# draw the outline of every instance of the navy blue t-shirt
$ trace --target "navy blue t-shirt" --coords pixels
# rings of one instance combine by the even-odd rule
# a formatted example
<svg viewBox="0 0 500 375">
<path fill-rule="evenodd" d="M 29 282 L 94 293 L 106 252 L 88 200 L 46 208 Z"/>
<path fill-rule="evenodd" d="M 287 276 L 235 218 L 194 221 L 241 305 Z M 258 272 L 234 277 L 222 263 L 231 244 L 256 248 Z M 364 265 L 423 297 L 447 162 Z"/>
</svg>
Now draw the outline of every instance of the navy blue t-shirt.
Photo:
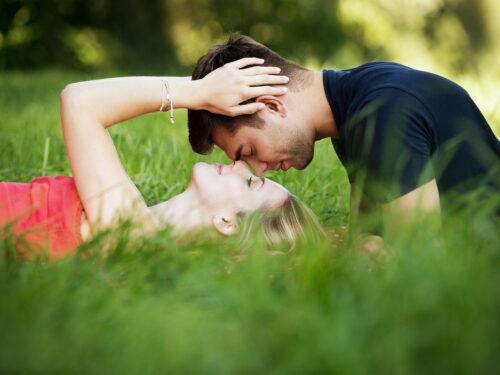
<svg viewBox="0 0 500 375">
<path fill-rule="evenodd" d="M 453 192 L 466 192 L 479 185 L 491 187 L 490 191 L 500 192 L 500 143 L 480 111 L 465 90 L 450 80 L 431 73 L 415 70 L 396 63 L 374 62 L 351 69 L 338 71 L 324 70 L 323 77 L 325 91 L 339 131 L 339 138 L 331 140 L 339 158 L 346 168 L 350 182 L 360 186 L 365 196 L 374 203 L 385 203 L 401 196 L 435 178 L 441 196 Z"/>
</svg>

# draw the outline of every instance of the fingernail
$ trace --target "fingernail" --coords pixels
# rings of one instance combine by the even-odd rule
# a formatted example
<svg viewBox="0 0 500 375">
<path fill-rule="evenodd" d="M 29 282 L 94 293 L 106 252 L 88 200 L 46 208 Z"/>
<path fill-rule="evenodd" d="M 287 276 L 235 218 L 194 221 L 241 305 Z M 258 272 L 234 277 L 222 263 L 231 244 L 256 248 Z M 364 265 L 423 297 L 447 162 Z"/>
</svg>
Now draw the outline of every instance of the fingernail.
<svg viewBox="0 0 500 375">
<path fill-rule="evenodd" d="M 283 80 L 285 81 L 283 82 L 288 82 L 289 81 L 289 77 L 288 76 L 284 76 Z"/>
<path fill-rule="evenodd" d="M 265 108 L 266 107 L 264 103 L 259 103 L 258 105 L 258 109 L 261 110 Z"/>
<path fill-rule="evenodd" d="M 282 90 L 282 92 L 286 93 L 288 90 L 288 88 L 287 87 L 283 87 Z"/>
</svg>

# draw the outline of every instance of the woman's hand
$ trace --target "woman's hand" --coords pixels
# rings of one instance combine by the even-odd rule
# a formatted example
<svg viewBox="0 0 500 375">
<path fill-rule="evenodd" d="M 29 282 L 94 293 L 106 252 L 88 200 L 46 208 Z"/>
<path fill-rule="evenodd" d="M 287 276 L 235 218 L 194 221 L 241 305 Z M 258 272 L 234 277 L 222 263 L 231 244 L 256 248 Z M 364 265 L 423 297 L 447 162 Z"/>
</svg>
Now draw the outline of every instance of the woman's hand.
<svg viewBox="0 0 500 375">
<path fill-rule="evenodd" d="M 253 98 L 264 95 L 283 95 L 288 91 L 286 87 L 280 86 L 288 82 L 288 77 L 279 75 L 281 68 L 273 67 L 256 66 L 245 68 L 246 66 L 263 64 L 265 60 L 258 58 L 245 58 L 229 63 L 213 71 L 200 80 L 192 82 L 198 85 L 200 97 L 198 109 L 203 109 L 215 113 L 233 117 L 234 116 L 253 114 L 258 111 L 265 108 L 265 104 L 257 103 L 239 104 Z"/>
</svg>

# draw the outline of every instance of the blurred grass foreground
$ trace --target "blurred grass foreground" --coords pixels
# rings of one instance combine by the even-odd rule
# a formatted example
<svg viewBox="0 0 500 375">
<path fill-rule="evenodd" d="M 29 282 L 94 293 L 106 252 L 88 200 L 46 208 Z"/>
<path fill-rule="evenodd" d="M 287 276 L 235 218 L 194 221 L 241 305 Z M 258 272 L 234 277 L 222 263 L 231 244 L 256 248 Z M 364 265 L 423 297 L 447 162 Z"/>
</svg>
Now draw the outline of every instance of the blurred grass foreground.
<svg viewBox="0 0 500 375">
<path fill-rule="evenodd" d="M 344 234 L 333 232 L 320 247 L 302 243 L 290 252 L 270 252 L 258 241 L 245 251 L 233 241 L 178 243 L 165 231 L 138 241 L 129 241 L 124 226 L 112 251 L 106 257 L 100 252 L 105 235 L 83 244 L 78 254 L 56 262 L 18 260 L 12 238 L 0 241 L 0 374 L 111 374 L 241 373 L 430 374 L 499 374 L 500 330 L 500 259 L 498 227 L 474 206 L 471 211 L 452 217 L 439 235 L 431 222 L 414 225 L 388 239 L 388 257 L 373 258 L 357 251 Z M 499 35 L 498 4 L 492 0 L 360 1 L 282 1 L 228 2 L 220 0 L 170 1 L 6 1 L 0 2 L 0 181 L 27 181 L 38 175 L 70 174 L 59 125 L 57 96 L 66 83 L 118 74 L 188 74 L 198 55 L 228 32 L 236 29 L 267 43 L 285 56 L 312 67 L 348 67 L 372 59 L 389 59 L 441 73 L 461 83 L 468 90 L 498 134 Z M 188 144 L 184 112 L 176 111 L 176 127 L 168 126 L 162 114 L 151 114 L 110 130 L 126 169 L 149 203 L 166 199 L 184 189 L 195 161 L 228 161 L 220 151 L 207 158 L 192 154 Z M 314 161 L 305 172 L 291 171 L 269 175 L 307 203 L 328 229 L 347 224 L 349 182 L 327 139 L 316 146 Z"/>
</svg>

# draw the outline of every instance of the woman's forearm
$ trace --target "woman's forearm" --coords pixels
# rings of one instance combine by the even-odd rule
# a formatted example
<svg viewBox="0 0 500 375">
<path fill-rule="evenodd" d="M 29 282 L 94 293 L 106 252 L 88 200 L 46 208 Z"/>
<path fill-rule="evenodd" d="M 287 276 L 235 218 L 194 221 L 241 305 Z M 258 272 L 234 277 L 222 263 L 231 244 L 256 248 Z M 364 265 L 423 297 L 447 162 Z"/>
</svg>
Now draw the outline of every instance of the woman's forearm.
<svg viewBox="0 0 500 375">
<path fill-rule="evenodd" d="M 265 106 L 260 102 L 241 104 L 249 99 L 264 95 L 282 95 L 287 92 L 287 88 L 279 85 L 288 83 L 288 77 L 278 75 L 281 69 L 273 67 L 255 66 L 246 69 L 246 66 L 262 64 L 264 60 L 253 58 L 243 58 L 214 70 L 202 79 L 193 81 L 190 77 L 127 77 L 106 79 L 82 82 L 68 85 L 61 95 L 62 103 L 76 115 L 94 120 L 106 128 L 120 122 L 151 112 L 159 111 L 162 101 L 163 80 L 168 82 L 169 92 L 174 108 L 202 109 L 228 116 L 233 116 L 253 114 Z"/>
<path fill-rule="evenodd" d="M 187 108 L 196 109 L 202 105 L 198 91 L 199 81 L 192 81 L 190 77 L 122 77 L 81 82 L 68 85 L 63 91 L 62 96 L 65 102 L 73 103 L 73 108 L 79 112 L 85 112 L 85 117 L 90 117 L 106 128 L 123 121 L 148 113 L 159 111 L 163 96 L 165 92 L 162 81 L 168 81 L 170 98 L 173 102 L 174 108 Z"/>
</svg>

